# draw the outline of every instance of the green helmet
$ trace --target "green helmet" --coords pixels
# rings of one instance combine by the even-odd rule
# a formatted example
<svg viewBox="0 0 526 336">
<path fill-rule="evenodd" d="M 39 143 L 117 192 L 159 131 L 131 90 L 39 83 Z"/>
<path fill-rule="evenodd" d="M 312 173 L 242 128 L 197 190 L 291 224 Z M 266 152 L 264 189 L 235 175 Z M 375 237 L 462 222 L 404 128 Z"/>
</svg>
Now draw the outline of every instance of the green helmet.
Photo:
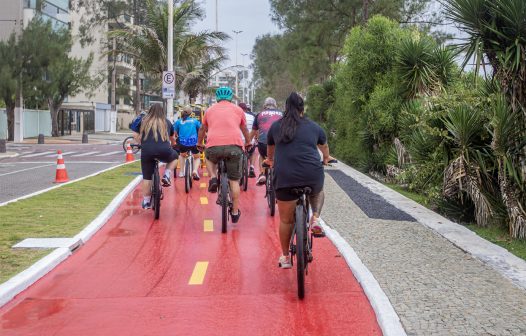
<svg viewBox="0 0 526 336">
<path fill-rule="evenodd" d="M 233 97 L 233 92 L 231 88 L 226 86 L 224 87 L 219 87 L 216 91 L 216 99 L 218 102 L 222 100 L 226 100 L 231 101 Z"/>
</svg>

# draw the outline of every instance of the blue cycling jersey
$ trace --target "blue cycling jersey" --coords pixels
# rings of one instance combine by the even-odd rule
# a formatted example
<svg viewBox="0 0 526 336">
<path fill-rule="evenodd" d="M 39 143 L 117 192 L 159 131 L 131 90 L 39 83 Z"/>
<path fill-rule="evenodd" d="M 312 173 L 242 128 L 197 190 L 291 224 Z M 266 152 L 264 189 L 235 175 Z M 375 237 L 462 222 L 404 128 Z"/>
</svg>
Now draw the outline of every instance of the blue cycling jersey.
<svg viewBox="0 0 526 336">
<path fill-rule="evenodd" d="M 174 125 L 174 130 L 178 135 L 178 141 L 181 145 L 189 147 L 196 146 L 198 138 L 198 131 L 202 124 L 198 120 L 189 117 L 184 120 L 179 118 Z"/>
</svg>

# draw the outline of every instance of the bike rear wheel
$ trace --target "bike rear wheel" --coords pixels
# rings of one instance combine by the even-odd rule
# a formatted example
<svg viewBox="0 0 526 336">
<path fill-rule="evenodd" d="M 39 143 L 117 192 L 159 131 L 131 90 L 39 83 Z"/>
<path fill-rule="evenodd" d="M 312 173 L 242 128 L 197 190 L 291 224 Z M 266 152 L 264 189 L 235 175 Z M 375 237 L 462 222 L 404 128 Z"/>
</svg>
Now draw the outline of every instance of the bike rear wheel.
<svg viewBox="0 0 526 336">
<path fill-rule="evenodd" d="M 184 166 L 185 174 L 185 192 L 188 194 L 191 188 L 191 178 L 192 180 L 191 172 L 190 161 L 187 159 L 185 159 L 185 168 Z"/>
<path fill-rule="evenodd" d="M 220 174 L 222 175 L 220 179 L 221 204 L 222 210 L 222 224 L 221 229 L 222 233 L 226 233 L 227 231 L 228 213 L 229 207 L 228 184 L 228 180 L 226 174 Z"/>
<path fill-rule="evenodd" d="M 124 152 L 128 151 L 127 150 L 127 144 L 136 144 L 135 138 L 132 136 L 126 137 L 122 144 Z M 136 146 L 131 146 L 132 152 L 135 154 L 139 152 L 140 151 L 140 147 Z"/>
<path fill-rule="evenodd" d="M 241 179 L 242 183 L 243 191 L 247 191 L 248 187 L 248 177 L 249 173 L 248 164 L 248 157 L 245 153 L 245 155 L 243 155 L 242 170 L 242 177 Z"/>
<path fill-rule="evenodd" d="M 152 195 L 153 203 L 152 207 L 154 211 L 154 217 L 155 219 L 159 219 L 160 214 L 161 192 L 160 180 L 158 168 L 157 166 L 154 171 L 154 174 L 152 183 Z"/>
<path fill-rule="evenodd" d="M 305 213 L 302 205 L 298 205 L 295 210 L 296 242 L 296 259 L 297 279 L 297 283 L 298 297 L 303 300 L 305 293 L 305 273 L 307 262 L 307 235 L 305 223 Z"/>
<path fill-rule="evenodd" d="M 270 215 L 273 216 L 275 215 L 276 199 L 275 192 L 273 188 L 272 181 L 272 173 L 267 174 L 267 182 L 266 180 L 267 190 L 267 200 L 270 211 Z"/>
</svg>

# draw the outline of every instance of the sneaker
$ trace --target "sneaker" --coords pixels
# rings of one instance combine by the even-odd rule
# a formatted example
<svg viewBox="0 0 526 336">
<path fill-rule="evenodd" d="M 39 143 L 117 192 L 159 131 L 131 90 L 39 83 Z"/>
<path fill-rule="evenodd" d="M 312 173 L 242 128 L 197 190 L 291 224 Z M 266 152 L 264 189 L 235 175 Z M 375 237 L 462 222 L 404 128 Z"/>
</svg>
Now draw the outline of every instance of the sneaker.
<svg viewBox="0 0 526 336">
<path fill-rule="evenodd" d="M 180 171 L 179 176 L 180 178 L 184 178 L 185 176 L 184 172 L 182 171 Z"/>
<path fill-rule="evenodd" d="M 325 233 L 322 227 L 319 223 L 319 218 L 316 218 L 316 220 L 313 216 L 312 221 L 311 228 L 311 232 L 314 237 L 319 238 L 325 237 Z"/>
<path fill-rule="evenodd" d="M 256 183 L 256 185 L 260 186 L 265 184 L 266 182 L 266 176 L 264 174 L 260 174 L 260 175 Z"/>
<path fill-rule="evenodd" d="M 291 260 L 289 255 L 285 256 L 286 255 L 282 255 L 281 257 L 280 255 L 278 266 L 283 269 L 288 269 L 292 268 L 292 265 Z"/>
<path fill-rule="evenodd" d="M 151 202 L 149 202 L 143 199 L 142 204 L 142 208 L 145 209 L 151 209 Z"/>
<path fill-rule="evenodd" d="M 250 167 L 249 172 L 249 178 L 255 178 L 256 176 L 255 172 L 254 167 Z"/>
<path fill-rule="evenodd" d="M 193 180 L 198 181 L 200 180 L 200 177 L 198 173 L 196 172 L 195 172 L 192 174 Z"/>
<path fill-rule="evenodd" d="M 164 175 L 162 179 L 161 178 L 162 186 L 165 187 L 170 187 L 171 185 L 171 180 L 170 176 Z"/>
<path fill-rule="evenodd" d="M 241 213 L 240 209 L 238 209 L 238 212 L 235 216 L 232 212 L 230 213 L 231 217 L 233 223 L 237 223 L 239 220 Z"/>
<path fill-rule="evenodd" d="M 216 193 L 218 188 L 218 182 L 217 178 L 211 178 L 209 182 L 208 191 L 212 193 Z"/>
</svg>

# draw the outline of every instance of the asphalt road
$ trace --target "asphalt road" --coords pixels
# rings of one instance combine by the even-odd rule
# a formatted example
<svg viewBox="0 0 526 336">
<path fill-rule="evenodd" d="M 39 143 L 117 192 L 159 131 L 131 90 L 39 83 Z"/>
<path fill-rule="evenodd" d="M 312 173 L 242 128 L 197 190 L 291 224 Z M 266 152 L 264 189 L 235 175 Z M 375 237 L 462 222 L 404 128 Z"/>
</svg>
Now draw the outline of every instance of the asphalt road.
<svg viewBox="0 0 526 336">
<path fill-rule="evenodd" d="M 65 144 L 37 145 L 25 144 L 9 145 L 8 151 L 18 153 L 17 157 L 0 159 L 0 203 L 4 202 L 54 186 L 57 157 L 57 150 L 62 150 L 68 175 L 71 180 L 92 174 L 124 162 L 125 156 L 120 142 L 115 141 L 108 144 Z"/>
</svg>

